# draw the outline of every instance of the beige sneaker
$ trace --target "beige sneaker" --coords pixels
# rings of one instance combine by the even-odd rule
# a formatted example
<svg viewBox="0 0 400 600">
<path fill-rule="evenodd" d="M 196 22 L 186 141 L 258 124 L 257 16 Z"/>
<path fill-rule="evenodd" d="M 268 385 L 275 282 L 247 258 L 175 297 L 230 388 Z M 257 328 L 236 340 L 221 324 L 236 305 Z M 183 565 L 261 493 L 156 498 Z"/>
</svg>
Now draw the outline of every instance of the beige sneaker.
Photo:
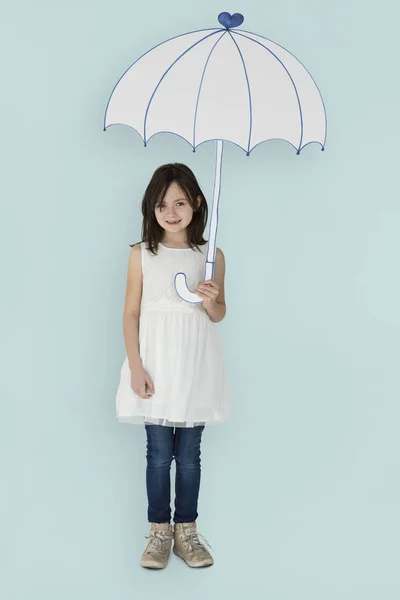
<svg viewBox="0 0 400 600">
<path fill-rule="evenodd" d="M 150 540 L 141 558 L 141 566 L 148 568 L 159 569 L 166 568 L 171 549 L 173 536 L 171 523 L 151 523 L 150 533 L 151 534 L 145 537 Z"/>
<path fill-rule="evenodd" d="M 205 538 L 201 535 L 197 533 L 196 522 L 190 523 L 175 523 L 174 528 L 174 541 L 173 552 L 185 561 L 188 566 L 193 567 L 202 567 L 211 566 L 214 562 L 211 555 L 199 539 L 200 536 L 211 549 L 211 547 Z"/>
</svg>

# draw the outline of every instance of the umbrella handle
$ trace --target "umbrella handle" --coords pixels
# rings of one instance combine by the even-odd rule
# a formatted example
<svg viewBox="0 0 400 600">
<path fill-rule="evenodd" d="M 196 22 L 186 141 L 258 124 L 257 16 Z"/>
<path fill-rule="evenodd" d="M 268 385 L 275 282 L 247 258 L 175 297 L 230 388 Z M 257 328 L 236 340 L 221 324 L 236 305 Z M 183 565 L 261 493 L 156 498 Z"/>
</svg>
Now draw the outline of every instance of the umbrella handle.
<svg viewBox="0 0 400 600">
<path fill-rule="evenodd" d="M 213 279 L 215 263 L 216 245 L 216 239 L 218 227 L 218 208 L 220 196 L 221 180 L 223 145 L 223 140 L 217 140 L 216 153 L 216 161 L 214 185 L 212 213 L 211 215 L 208 248 L 203 280 Z M 176 291 L 181 298 L 187 302 L 192 303 L 200 303 L 204 300 L 190 290 L 187 285 L 187 279 L 184 273 L 180 272 L 175 275 L 175 287 Z"/>
<path fill-rule="evenodd" d="M 175 276 L 174 282 L 176 291 L 181 298 L 187 302 L 194 303 L 199 303 L 203 302 L 203 298 L 202 298 L 195 293 L 191 292 L 187 285 L 187 281 L 186 276 L 183 272 L 178 272 Z M 215 263 L 206 262 L 204 274 L 204 280 L 212 279 L 213 275 L 214 267 Z"/>
<path fill-rule="evenodd" d="M 196 304 L 203 302 L 202 298 L 196 294 L 190 291 L 187 285 L 187 281 L 185 273 L 180 272 L 175 275 L 175 288 L 177 293 L 181 298 L 187 302 L 191 303 Z"/>
</svg>

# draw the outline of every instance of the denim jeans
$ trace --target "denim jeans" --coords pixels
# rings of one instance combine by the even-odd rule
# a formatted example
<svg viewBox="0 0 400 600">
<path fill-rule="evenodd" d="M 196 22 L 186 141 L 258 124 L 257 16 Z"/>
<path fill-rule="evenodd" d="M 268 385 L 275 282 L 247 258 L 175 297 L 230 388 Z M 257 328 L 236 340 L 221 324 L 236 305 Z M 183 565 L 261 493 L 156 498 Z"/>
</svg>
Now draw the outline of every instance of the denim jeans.
<svg viewBox="0 0 400 600">
<path fill-rule="evenodd" d="M 172 459 L 175 458 L 176 467 L 175 486 L 175 503 L 174 522 L 194 522 L 198 516 L 197 512 L 201 470 L 200 461 L 200 446 L 204 425 L 192 427 L 172 427 L 153 424 L 145 424 L 147 439 L 147 453 L 146 484 L 148 500 L 148 521 L 158 523 L 171 522 L 171 509 L 170 505 L 171 493 L 170 470 Z"/>
</svg>

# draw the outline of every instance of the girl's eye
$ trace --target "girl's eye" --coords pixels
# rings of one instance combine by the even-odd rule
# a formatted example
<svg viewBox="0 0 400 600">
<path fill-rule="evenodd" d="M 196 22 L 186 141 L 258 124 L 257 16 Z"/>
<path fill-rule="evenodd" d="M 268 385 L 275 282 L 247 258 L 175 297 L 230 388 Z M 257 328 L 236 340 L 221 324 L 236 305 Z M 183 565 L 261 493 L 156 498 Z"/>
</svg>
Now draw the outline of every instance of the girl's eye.
<svg viewBox="0 0 400 600">
<path fill-rule="evenodd" d="M 163 204 L 160 205 L 157 205 L 157 208 L 161 210 L 166 206 Z M 185 202 L 181 201 L 183 202 L 179 202 L 178 201 L 177 206 L 184 206 L 185 204 Z"/>
</svg>

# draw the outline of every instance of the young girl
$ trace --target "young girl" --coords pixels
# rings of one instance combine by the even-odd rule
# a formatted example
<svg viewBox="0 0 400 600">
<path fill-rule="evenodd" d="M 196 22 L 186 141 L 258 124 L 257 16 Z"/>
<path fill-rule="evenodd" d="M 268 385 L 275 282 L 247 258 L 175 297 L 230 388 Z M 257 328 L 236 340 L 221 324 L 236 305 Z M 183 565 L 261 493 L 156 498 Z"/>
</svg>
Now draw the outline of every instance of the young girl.
<svg viewBox="0 0 400 600">
<path fill-rule="evenodd" d="M 141 559 L 142 567 L 165 568 L 174 539 L 173 552 L 193 568 L 213 565 L 213 557 L 200 541 L 196 526 L 200 476 L 200 449 L 202 434 L 206 424 L 216 424 L 230 418 L 231 396 L 224 363 L 222 343 L 215 325 L 224 318 L 226 310 L 224 288 L 225 265 L 224 256 L 220 248 L 216 251 L 214 280 L 203 281 L 207 244 L 203 237 L 208 215 L 206 200 L 192 171 L 182 163 L 161 165 L 154 173 L 146 189 L 142 204 L 143 223 L 141 243 L 133 245 L 129 259 L 123 325 L 127 355 L 122 366 L 116 401 L 117 419 L 122 422 L 144 425 L 147 439 L 147 455 L 146 482 L 150 528 L 149 541 Z M 179 297 L 173 284 L 176 272 L 186 273 L 188 288 L 203 300 L 199 304 L 189 303 Z M 171 525 L 170 490 L 170 468 L 173 457 L 176 464 L 174 530 Z"/>
</svg>

